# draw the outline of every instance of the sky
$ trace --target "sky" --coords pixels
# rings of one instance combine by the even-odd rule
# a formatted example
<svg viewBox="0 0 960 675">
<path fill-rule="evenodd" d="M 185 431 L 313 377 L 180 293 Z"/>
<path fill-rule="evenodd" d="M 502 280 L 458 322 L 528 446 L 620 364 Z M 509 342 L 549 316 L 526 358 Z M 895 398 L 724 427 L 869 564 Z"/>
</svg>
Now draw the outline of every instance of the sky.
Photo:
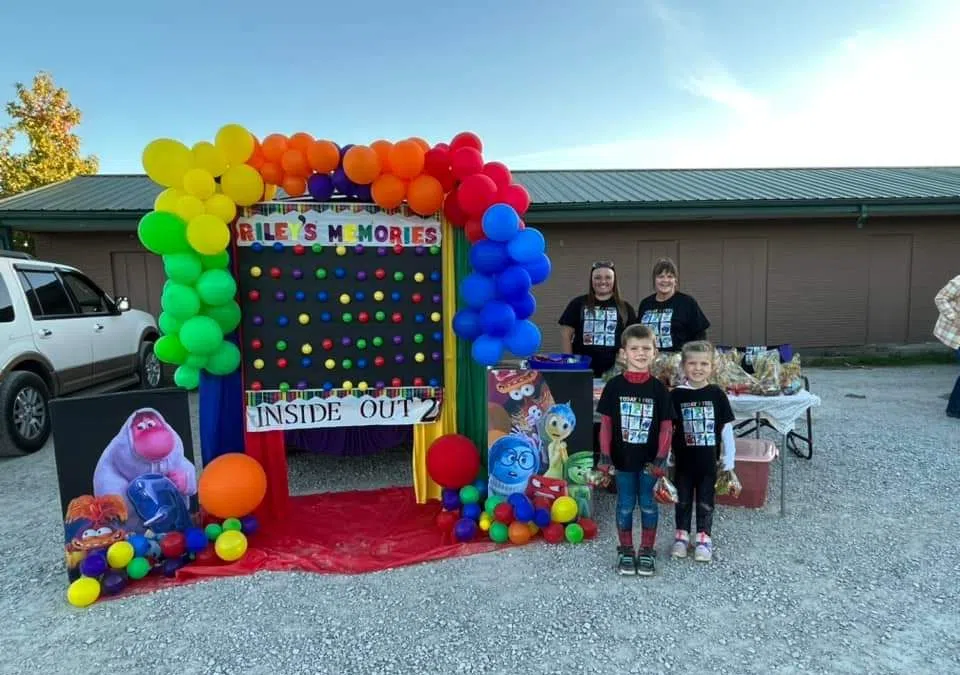
<svg viewBox="0 0 960 675">
<path fill-rule="evenodd" d="M 158 2 L 48 0 L 41 4 L 8 1 L 0 10 L 0 102 L 13 98 L 15 81 L 29 82 L 39 69 L 50 72 L 84 114 L 79 129 L 83 151 L 99 156 L 101 173 L 141 173 L 140 153 L 151 139 L 168 136 L 189 144 L 212 139 L 222 124 L 239 122 L 259 136 L 302 131 L 343 144 L 421 136 L 433 144 L 468 129 L 484 139 L 486 159 L 503 161 L 513 169 L 696 168 L 779 166 L 960 165 L 960 1 L 943 0 L 493 0 L 487 4 L 433 0 L 342 2 L 335 1 L 168 0 Z"/>
</svg>

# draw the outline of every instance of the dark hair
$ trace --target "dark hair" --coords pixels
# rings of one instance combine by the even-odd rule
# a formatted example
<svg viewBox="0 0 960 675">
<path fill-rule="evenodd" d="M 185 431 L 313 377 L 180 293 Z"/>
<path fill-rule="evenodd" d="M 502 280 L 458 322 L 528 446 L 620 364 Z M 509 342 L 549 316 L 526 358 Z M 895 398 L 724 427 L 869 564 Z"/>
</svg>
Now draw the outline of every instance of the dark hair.
<svg viewBox="0 0 960 675">
<path fill-rule="evenodd" d="M 656 339 L 654 333 L 648 326 L 641 324 L 632 324 L 623 331 L 621 338 L 621 347 L 626 348 L 628 341 L 632 339 L 637 340 L 651 340 L 656 348 Z"/>
<path fill-rule="evenodd" d="M 715 349 L 712 343 L 705 340 L 693 341 L 684 344 L 681 350 L 681 362 L 685 363 L 690 355 L 695 354 L 708 354 L 711 360 L 713 360 Z"/>
<path fill-rule="evenodd" d="M 667 273 L 677 277 L 678 275 L 677 267 L 674 261 L 668 257 L 661 257 L 655 263 L 652 272 L 652 280 L 655 286 L 656 282 L 656 279 L 660 274 Z"/>
<path fill-rule="evenodd" d="M 628 315 L 625 303 L 621 298 L 619 293 L 618 278 L 613 261 L 597 261 L 592 264 L 588 279 L 588 289 L 586 307 L 590 309 L 594 308 L 598 301 L 593 287 L 592 278 L 593 272 L 599 269 L 608 269 L 612 271 L 614 275 L 614 279 L 612 291 L 612 297 L 617 307 L 619 317 L 626 321 Z"/>
</svg>

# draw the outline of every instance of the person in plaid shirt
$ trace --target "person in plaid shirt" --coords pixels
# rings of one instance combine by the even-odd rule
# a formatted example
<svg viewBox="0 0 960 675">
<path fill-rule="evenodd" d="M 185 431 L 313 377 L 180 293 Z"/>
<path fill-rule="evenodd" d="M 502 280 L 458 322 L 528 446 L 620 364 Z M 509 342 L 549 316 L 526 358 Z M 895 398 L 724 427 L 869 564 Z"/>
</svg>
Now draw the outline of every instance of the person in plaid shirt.
<svg viewBox="0 0 960 675">
<path fill-rule="evenodd" d="M 935 298 L 935 302 L 940 314 L 934 329 L 934 335 L 948 347 L 954 350 L 960 360 L 960 276 L 956 276 L 939 291 Z M 960 418 L 960 377 L 959 375 L 949 399 L 946 413 L 949 417 Z"/>
</svg>

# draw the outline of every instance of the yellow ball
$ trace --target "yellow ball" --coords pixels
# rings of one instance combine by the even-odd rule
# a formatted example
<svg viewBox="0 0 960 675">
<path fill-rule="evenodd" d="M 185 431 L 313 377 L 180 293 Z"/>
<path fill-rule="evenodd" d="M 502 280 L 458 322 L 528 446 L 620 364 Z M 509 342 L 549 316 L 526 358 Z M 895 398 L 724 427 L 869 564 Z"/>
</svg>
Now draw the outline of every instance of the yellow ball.
<svg viewBox="0 0 960 675">
<path fill-rule="evenodd" d="M 347 250 L 346 247 L 341 245 L 336 247 L 335 251 L 338 256 L 342 256 L 346 255 Z"/>
<path fill-rule="evenodd" d="M 352 382 L 348 380 L 349 381 L 344 381 L 342 384 L 342 389 L 347 390 L 352 390 L 353 386 Z"/>
<path fill-rule="evenodd" d="M 422 353 L 417 352 L 419 353 L 416 353 L 414 358 L 417 363 L 421 363 L 425 361 L 425 355 Z"/>
<path fill-rule="evenodd" d="M 100 582 L 97 579 L 89 577 L 81 577 L 72 582 L 68 588 L 67 595 L 68 602 L 75 607 L 86 607 L 94 603 L 99 597 L 101 590 Z"/>
<path fill-rule="evenodd" d="M 561 496 L 554 501 L 551 507 L 551 518 L 554 522 L 563 523 L 567 523 L 571 522 L 576 518 L 578 510 L 577 503 L 574 499 L 568 496 Z"/>
<path fill-rule="evenodd" d="M 265 365 L 264 360 L 262 359 L 255 359 L 253 363 L 254 368 L 258 370 L 263 369 Z"/>
<path fill-rule="evenodd" d="M 366 391 L 368 388 L 368 383 L 364 381 L 362 381 L 358 383 L 357 388 L 361 391 Z"/>
<path fill-rule="evenodd" d="M 310 343 L 306 343 L 302 345 L 301 349 L 301 353 L 305 355 L 310 355 L 313 351 L 312 345 Z"/>
<path fill-rule="evenodd" d="M 331 370 L 335 369 L 336 365 L 336 363 L 334 359 L 327 359 L 324 364 L 327 369 Z"/>
<path fill-rule="evenodd" d="M 301 325 L 305 325 L 309 324 L 310 320 L 310 316 L 309 315 L 305 313 L 301 313 L 298 317 L 298 321 Z"/>
<path fill-rule="evenodd" d="M 433 312 L 431 315 L 431 321 L 435 322 L 439 322 L 441 319 L 441 314 L 438 312 Z"/>
<path fill-rule="evenodd" d="M 250 270 L 250 276 L 254 278 L 258 278 L 262 276 L 262 268 L 258 266 L 253 266 Z"/>
<path fill-rule="evenodd" d="M 414 276 L 414 280 L 419 283 L 423 282 L 425 278 L 424 274 L 420 272 L 416 272 Z"/>
<path fill-rule="evenodd" d="M 539 531 L 539 527 L 533 522 L 531 521 L 527 523 L 531 536 L 535 536 Z"/>
<path fill-rule="evenodd" d="M 374 293 L 374 300 L 378 302 L 383 301 L 384 297 L 385 297 L 383 292 L 379 290 Z"/>
<path fill-rule="evenodd" d="M 200 200 L 205 200 L 212 196 L 216 191 L 216 184 L 213 176 L 208 170 L 201 168 L 191 168 L 184 174 L 183 185 L 185 192 L 196 197 Z"/>
<path fill-rule="evenodd" d="M 215 551 L 218 557 L 225 561 L 231 562 L 239 559 L 243 556 L 247 549 L 247 541 L 246 537 L 242 532 L 235 530 L 225 530 L 217 538 L 214 545 Z"/>
<path fill-rule="evenodd" d="M 350 303 L 351 299 L 349 295 L 345 293 L 344 293 L 340 295 L 339 300 L 340 303 L 346 305 Z"/>
<path fill-rule="evenodd" d="M 492 518 L 485 512 L 480 515 L 478 526 L 483 531 L 489 531 L 492 523 Z"/>
<path fill-rule="evenodd" d="M 107 561 L 110 567 L 116 569 L 122 569 L 126 567 L 128 563 L 132 560 L 135 554 L 133 546 L 128 541 L 120 541 L 112 544 L 107 551 Z"/>
</svg>

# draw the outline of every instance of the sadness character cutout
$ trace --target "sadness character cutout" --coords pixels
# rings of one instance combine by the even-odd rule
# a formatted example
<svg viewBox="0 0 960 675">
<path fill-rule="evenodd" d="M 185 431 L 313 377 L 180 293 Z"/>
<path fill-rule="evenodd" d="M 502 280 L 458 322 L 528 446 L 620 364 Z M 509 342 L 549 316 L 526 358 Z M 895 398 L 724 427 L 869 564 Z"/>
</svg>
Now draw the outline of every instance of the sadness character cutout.
<svg viewBox="0 0 960 675">
<path fill-rule="evenodd" d="M 547 444 L 548 466 L 544 476 L 550 478 L 563 478 L 563 467 L 568 457 L 566 439 L 570 436 L 576 425 L 576 417 L 569 403 L 553 404 L 541 419 L 540 426 L 540 436 L 542 443 Z"/>
<path fill-rule="evenodd" d="M 538 456 L 529 439 L 520 435 L 512 434 L 498 438 L 488 450 L 488 470 L 489 474 L 488 489 L 489 494 L 504 497 L 525 492 L 529 481 L 538 467 Z"/>
</svg>

